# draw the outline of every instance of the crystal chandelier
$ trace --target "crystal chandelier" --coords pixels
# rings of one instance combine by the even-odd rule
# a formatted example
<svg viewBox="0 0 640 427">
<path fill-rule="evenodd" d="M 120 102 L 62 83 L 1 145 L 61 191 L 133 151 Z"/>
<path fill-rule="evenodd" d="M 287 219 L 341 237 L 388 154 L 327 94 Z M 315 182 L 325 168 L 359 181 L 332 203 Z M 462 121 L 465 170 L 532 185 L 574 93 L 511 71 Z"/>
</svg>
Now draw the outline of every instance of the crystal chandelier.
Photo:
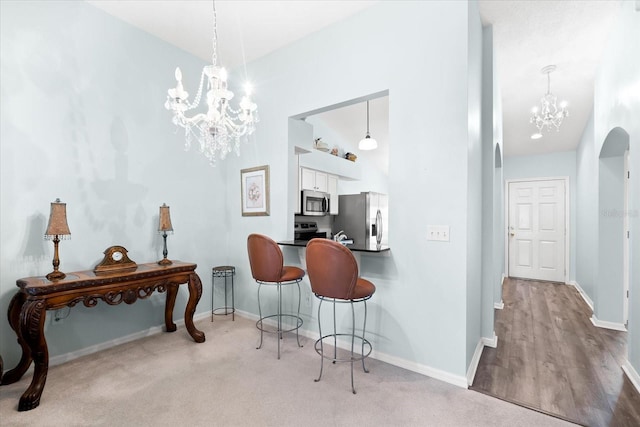
<svg viewBox="0 0 640 427">
<path fill-rule="evenodd" d="M 542 137 L 542 130 L 546 128 L 547 131 L 554 127 L 558 132 L 564 118 L 568 116 L 567 105 L 566 101 L 562 101 L 559 109 L 557 105 L 557 97 L 550 92 L 550 73 L 556 70 L 556 65 L 549 65 L 541 69 L 541 74 L 547 74 L 548 86 L 547 92 L 541 99 L 541 104 L 542 108 L 539 111 L 538 107 L 534 107 L 532 111 L 532 115 L 529 122 L 535 125 L 539 131 L 531 136 L 532 139 L 538 139 Z"/>
<path fill-rule="evenodd" d="M 213 167 L 217 156 L 223 160 L 233 148 L 238 156 L 240 141 L 255 132 L 255 123 L 259 121 L 256 104 L 251 101 L 251 86 L 247 84 L 245 88 L 245 95 L 242 99 L 237 110 L 232 108 L 228 102 L 235 96 L 227 87 L 227 73 L 225 69 L 217 65 L 217 32 L 215 2 L 213 8 L 213 44 L 212 65 L 208 65 L 203 68 L 199 87 L 193 103 L 187 100 L 189 94 L 183 89 L 181 69 L 177 67 L 175 73 L 177 84 L 175 88 L 169 89 L 165 108 L 173 112 L 172 123 L 185 129 L 185 151 L 190 148 L 193 137 L 199 142 L 201 151 Z M 190 118 L 185 113 L 198 107 L 201 99 L 205 78 L 207 82 L 206 103 L 208 111 L 195 114 Z"/>
</svg>

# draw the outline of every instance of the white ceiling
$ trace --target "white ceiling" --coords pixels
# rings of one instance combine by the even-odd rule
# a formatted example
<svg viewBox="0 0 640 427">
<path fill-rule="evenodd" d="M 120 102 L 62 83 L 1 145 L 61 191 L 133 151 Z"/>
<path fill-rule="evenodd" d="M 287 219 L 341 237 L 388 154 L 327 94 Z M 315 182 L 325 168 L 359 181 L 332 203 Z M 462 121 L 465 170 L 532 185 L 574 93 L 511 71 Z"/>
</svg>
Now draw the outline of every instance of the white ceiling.
<svg viewBox="0 0 640 427">
<path fill-rule="evenodd" d="M 493 25 L 498 76 L 503 106 L 504 155 L 509 156 L 575 150 L 593 105 L 593 79 L 609 30 L 621 1 L 575 0 L 570 1 L 554 0 L 480 0 L 480 9 L 484 25 Z M 217 1 L 218 63 L 231 68 L 261 57 L 307 35 L 368 8 L 379 1 L 267 1 Z M 123 20 L 187 51 L 207 61 L 212 59 L 212 1 L 90 0 L 88 2 Z M 551 92 L 568 102 L 569 114 L 558 133 L 545 133 L 543 139 L 533 141 L 529 138 L 535 129 L 529 122 L 531 109 L 546 92 L 547 79 L 539 70 L 549 64 L 557 64 L 557 70 L 551 74 Z M 346 108 L 344 114 L 354 114 L 352 118 L 340 117 L 334 114 L 322 119 L 329 125 L 335 120 L 336 131 L 345 135 L 361 134 L 364 123 L 363 108 Z M 384 121 L 387 117 L 372 117 L 371 129 L 373 137 L 376 120 Z M 357 129 L 339 129 L 357 123 Z M 388 129 L 388 123 L 378 123 L 381 128 Z"/>
<path fill-rule="evenodd" d="M 568 1 L 528 1 L 480 0 L 480 7 L 483 24 L 492 24 L 493 30 L 499 83 L 502 96 L 504 156 L 539 154 L 548 152 L 576 150 L 593 105 L 593 84 L 596 71 L 609 31 L 620 5 L 619 1 L 576 0 Z M 570 116 L 565 119 L 559 132 L 543 132 L 543 139 L 535 140 L 529 138 L 536 128 L 529 122 L 532 107 L 540 104 L 540 98 L 547 92 L 547 76 L 539 72 L 543 66 L 554 64 L 558 67 L 551 75 L 551 92 L 557 96 L 559 102 L 566 99 Z"/>
</svg>

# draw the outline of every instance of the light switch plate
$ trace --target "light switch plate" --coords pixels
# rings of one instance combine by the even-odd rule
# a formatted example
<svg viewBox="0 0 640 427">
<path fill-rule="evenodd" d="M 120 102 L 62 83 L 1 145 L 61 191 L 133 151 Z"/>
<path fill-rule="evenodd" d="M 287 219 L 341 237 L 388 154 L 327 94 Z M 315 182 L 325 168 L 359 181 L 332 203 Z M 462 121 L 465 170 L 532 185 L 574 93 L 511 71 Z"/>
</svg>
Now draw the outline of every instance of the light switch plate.
<svg viewBox="0 0 640 427">
<path fill-rule="evenodd" d="M 437 241 L 450 242 L 450 229 L 448 225 L 427 225 L 427 240 L 433 241 Z"/>
</svg>

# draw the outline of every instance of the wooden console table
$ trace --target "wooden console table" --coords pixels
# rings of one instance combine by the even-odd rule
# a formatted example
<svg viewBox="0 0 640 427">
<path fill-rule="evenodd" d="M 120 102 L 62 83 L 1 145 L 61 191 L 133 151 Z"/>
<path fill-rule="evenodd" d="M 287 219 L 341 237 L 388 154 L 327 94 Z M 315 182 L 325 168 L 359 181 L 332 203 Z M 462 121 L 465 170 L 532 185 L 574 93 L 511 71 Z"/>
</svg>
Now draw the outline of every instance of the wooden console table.
<svg viewBox="0 0 640 427">
<path fill-rule="evenodd" d="M 46 381 L 49 360 L 48 349 L 44 334 L 46 310 L 57 309 L 67 306 L 72 307 L 81 302 L 87 307 L 95 307 L 100 299 L 110 305 L 116 305 L 123 302 L 130 304 L 150 296 L 154 291 L 167 293 L 165 308 L 165 324 L 167 332 L 173 332 L 177 329 L 172 317 L 179 284 L 188 283 L 189 297 L 185 312 L 185 324 L 189 333 L 197 343 L 205 342 L 205 334 L 194 326 L 193 317 L 198 302 L 202 294 L 202 285 L 199 277 L 195 272 L 197 264 L 174 261 L 172 265 L 162 267 L 156 263 L 140 264 L 134 271 L 118 272 L 96 275 L 92 270 L 70 273 L 62 280 L 52 282 L 43 277 L 33 277 L 17 280 L 18 291 L 10 302 L 8 313 L 10 325 L 17 335 L 22 351 L 21 359 L 15 368 L 5 373 L 1 378 L 0 385 L 10 384 L 19 380 L 27 370 L 33 360 L 35 367 L 32 382 L 20 398 L 18 411 L 26 411 L 37 407 Z"/>
</svg>

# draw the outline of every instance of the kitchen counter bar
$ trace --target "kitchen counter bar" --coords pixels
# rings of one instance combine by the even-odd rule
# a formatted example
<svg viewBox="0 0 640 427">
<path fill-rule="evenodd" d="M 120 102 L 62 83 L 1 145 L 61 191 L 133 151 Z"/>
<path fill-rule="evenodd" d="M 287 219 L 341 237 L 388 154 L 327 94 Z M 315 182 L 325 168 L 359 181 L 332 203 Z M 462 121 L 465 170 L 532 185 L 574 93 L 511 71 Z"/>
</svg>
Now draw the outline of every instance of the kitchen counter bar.
<svg viewBox="0 0 640 427">
<path fill-rule="evenodd" d="M 388 251 L 391 249 L 387 246 L 383 245 L 378 247 L 374 244 L 369 246 L 367 246 L 360 244 L 347 244 L 346 247 L 352 251 L 356 252 L 379 253 Z M 290 240 L 288 241 L 282 241 L 276 242 L 280 245 L 287 246 L 302 247 L 306 247 L 308 240 Z"/>
</svg>

